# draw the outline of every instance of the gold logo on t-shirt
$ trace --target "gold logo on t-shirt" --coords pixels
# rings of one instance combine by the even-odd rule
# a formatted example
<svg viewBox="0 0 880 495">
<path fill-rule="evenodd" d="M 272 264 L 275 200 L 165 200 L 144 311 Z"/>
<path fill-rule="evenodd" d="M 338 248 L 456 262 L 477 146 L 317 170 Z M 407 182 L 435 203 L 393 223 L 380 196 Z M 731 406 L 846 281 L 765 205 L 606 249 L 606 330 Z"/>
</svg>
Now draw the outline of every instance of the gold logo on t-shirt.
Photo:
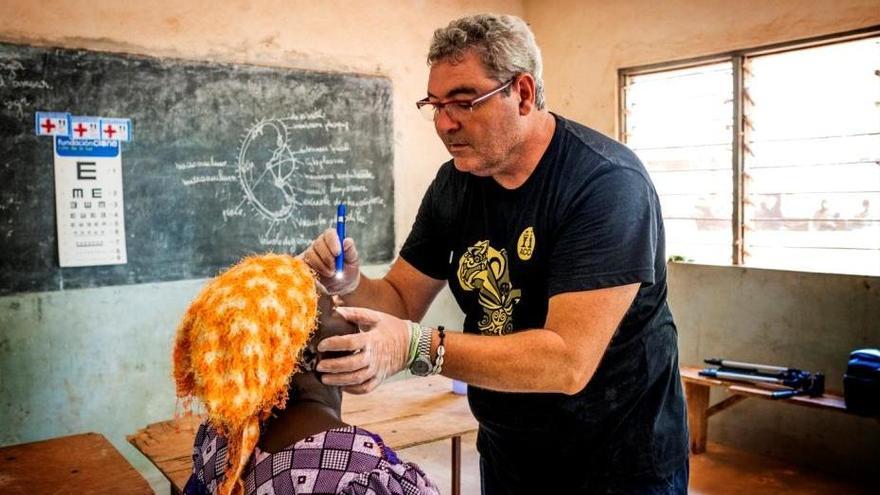
<svg viewBox="0 0 880 495">
<path fill-rule="evenodd" d="M 477 325 L 482 335 L 503 335 L 511 332 L 513 327 L 512 315 L 514 306 L 520 299 L 522 291 L 513 288 L 508 267 L 507 253 L 504 249 L 498 250 L 491 247 L 488 240 L 482 240 L 467 248 L 459 260 L 458 275 L 459 285 L 466 291 L 477 291 L 479 303 L 483 311 Z"/>
<path fill-rule="evenodd" d="M 532 257 L 535 247 L 535 239 L 533 227 L 528 227 L 523 231 L 519 237 L 517 245 L 517 254 L 521 260 L 526 261 Z"/>
</svg>

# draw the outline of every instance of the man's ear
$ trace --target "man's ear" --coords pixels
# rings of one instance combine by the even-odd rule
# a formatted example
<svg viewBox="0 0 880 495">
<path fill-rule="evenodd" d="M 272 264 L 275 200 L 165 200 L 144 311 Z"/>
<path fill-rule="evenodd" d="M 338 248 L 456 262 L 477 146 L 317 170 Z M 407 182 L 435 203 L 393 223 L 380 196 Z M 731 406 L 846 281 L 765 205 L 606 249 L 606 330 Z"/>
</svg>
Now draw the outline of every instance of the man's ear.
<svg viewBox="0 0 880 495">
<path fill-rule="evenodd" d="M 520 96 L 519 111 L 520 115 L 528 115 L 535 109 L 536 91 L 536 83 L 534 77 L 530 74 L 524 73 L 517 76 L 517 80 L 513 84 L 513 90 Z"/>
</svg>

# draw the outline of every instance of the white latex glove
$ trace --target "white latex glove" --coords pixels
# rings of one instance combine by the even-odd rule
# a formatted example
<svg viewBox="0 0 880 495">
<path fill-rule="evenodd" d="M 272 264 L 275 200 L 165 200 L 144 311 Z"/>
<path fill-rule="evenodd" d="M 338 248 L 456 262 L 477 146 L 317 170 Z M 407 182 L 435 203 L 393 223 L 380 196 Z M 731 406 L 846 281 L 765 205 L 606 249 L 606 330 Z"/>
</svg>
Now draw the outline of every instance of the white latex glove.
<svg viewBox="0 0 880 495">
<path fill-rule="evenodd" d="M 329 337 L 319 343 L 318 352 L 339 351 L 356 351 L 352 355 L 331 359 L 323 359 L 318 363 L 317 370 L 323 373 L 322 382 L 327 385 L 342 386 L 344 390 L 350 393 L 361 394 L 372 391 L 388 377 L 404 369 L 408 355 L 411 336 L 408 322 L 384 313 L 364 308 L 348 307 L 339 307 L 335 310 L 350 322 L 359 325 L 361 333 Z"/>
<path fill-rule="evenodd" d="M 316 238 L 312 243 L 300 256 L 318 275 L 319 281 L 331 295 L 344 295 L 354 291 L 357 287 L 360 279 L 359 260 L 357 251 L 353 239 L 346 237 L 340 247 L 340 240 L 335 229 L 329 228 Z M 341 274 L 336 274 L 335 259 L 342 249 L 343 253 L 343 270 Z"/>
</svg>

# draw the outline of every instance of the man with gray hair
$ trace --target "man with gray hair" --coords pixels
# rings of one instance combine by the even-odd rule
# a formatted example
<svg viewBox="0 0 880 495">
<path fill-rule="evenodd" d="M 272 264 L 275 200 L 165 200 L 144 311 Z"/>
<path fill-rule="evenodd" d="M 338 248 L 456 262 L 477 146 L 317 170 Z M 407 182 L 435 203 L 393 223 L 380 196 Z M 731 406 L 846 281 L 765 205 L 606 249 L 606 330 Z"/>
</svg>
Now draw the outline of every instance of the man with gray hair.
<svg viewBox="0 0 880 495">
<path fill-rule="evenodd" d="M 346 305 L 337 311 L 366 332 L 323 340 L 320 351 L 357 351 L 354 355 L 320 362 L 324 382 L 358 394 L 371 391 L 387 376 L 408 368 L 416 375 L 440 374 L 467 382 L 470 406 L 480 425 L 478 440 L 483 494 L 548 493 L 686 493 L 688 476 L 686 415 L 678 367 L 677 331 L 668 306 L 663 224 L 658 198 L 645 168 L 629 149 L 609 138 L 545 109 L 541 57 L 532 32 L 522 20 L 514 16 L 479 15 L 460 19 L 435 32 L 428 57 L 430 70 L 426 97 L 416 104 L 453 157 L 442 166 L 424 197 L 412 229 L 396 261 L 382 279 L 371 279 L 360 274 L 357 251 L 351 238 L 340 240 L 333 229 L 324 232 L 302 255 L 329 291 L 339 295 Z M 462 333 L 424 327 L 417 323 L 446 282 L 466 316 Z M 334 257 L 343 252 L 343 272 L 335 273 Z"/>
</svg>

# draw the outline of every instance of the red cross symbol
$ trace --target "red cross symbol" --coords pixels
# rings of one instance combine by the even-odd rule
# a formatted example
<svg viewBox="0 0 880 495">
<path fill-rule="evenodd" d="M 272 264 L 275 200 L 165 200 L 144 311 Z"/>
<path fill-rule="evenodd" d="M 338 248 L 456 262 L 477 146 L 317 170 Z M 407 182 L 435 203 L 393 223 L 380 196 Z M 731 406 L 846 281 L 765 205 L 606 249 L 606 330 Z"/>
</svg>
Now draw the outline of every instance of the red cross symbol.
<svg viewBox="0 0 880 495">
<path fill-rule="evenodd" d="M 79 137 L 81 137 L 86 133 L 88 129 L 87 128 L 83 126 L 82 122 L 79 122 L 77 126 L 77 127 L 73 130 L 79 134 Z"/>
<path fill-rule="evenodd" d="M 105 133 L 112 139 L 114 134 L 118 132 L 112 126 L 108 124 L 106 130 L 105 128 Z"/>
<path fill-rule="evenodd" d="M 43 124 L 40 126 L 45 129 L 46 133 L 51 133 L 54 128 L 58 126 L 54 125 L 51 120 L 47 118 Z"/>
</svg>

